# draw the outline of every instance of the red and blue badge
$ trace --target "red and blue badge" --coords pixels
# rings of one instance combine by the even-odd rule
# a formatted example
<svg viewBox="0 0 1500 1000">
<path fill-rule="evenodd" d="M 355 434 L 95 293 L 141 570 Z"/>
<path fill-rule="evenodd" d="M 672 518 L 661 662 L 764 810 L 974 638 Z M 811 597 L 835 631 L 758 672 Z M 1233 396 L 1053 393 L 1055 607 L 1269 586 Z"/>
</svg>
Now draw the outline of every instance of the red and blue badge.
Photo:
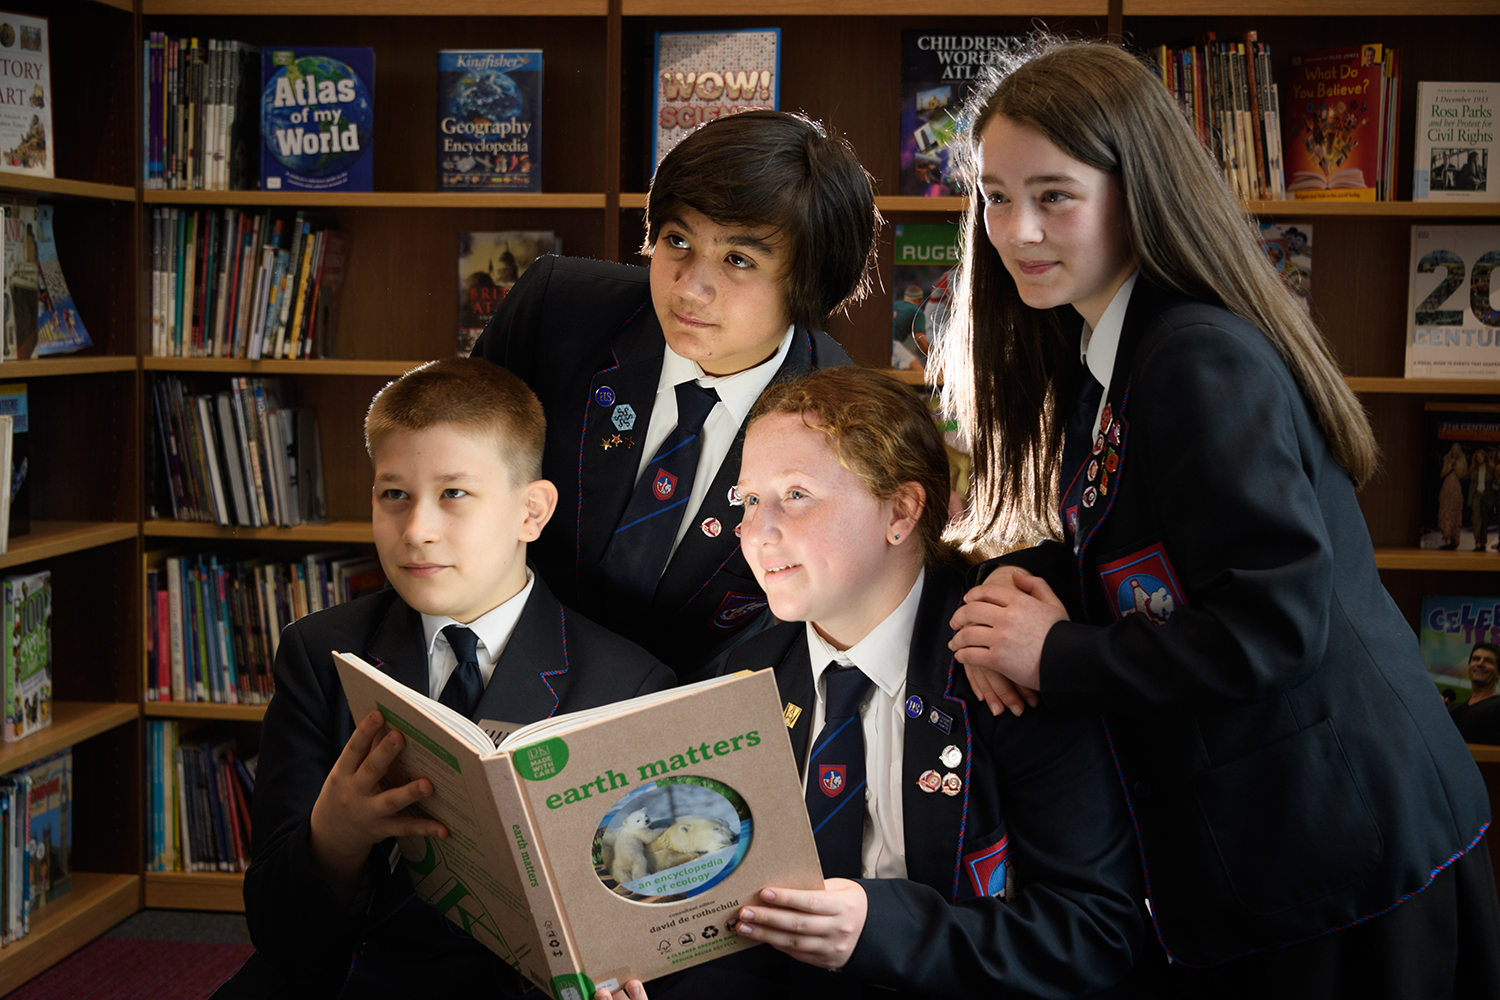
<svg viewBox="0 0 1500 1000">
<path fill-rule="evenodd" d="M 1005 835 L 995 844 L 963 855 L 963 867 L 976 897 L 993 897 L 1008 900 L 1014 897 L 1014 892 L 1011 888 L 1008 835 Z"/>
<path fill-rule="evenodd" d="M 843 790 L 846 784 L 846 765 L 838 764 L 819 764 L 818 783 L 820 788 L 826 796 L 833 798 L 838 796 Z"/>
<path fill-rule="evenodd" d="M 653 484 L 653 492 L 657 499 L 665 501 L 673 496 L 679 477 L 663 469 L 658 469 Z"/>
<path fill-rule="evenodd" d="M 1188 605 L 1163 545 L 1157 543 L 1124 557 L 1099 566 L 1100 581 L 1116 621 L 1130 614 L 1143 614 L 1154 624 L 1164 624 L 1176 609 Z"/>
<path fill-rule="evenodd" d="M 715 628 L 727 631 L 735 629 L 743 625 L 766 607 L 768 602 L 763 595 L 729 592 L 724 596 L 713 617 L 712 623 Z"/>
</svg>

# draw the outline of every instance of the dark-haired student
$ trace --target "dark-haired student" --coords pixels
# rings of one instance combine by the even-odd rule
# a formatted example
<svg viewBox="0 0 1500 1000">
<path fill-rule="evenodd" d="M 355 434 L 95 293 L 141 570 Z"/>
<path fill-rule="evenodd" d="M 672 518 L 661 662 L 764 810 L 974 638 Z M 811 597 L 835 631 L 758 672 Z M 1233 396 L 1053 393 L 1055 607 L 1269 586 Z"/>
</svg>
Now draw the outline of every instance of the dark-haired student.
<svg viewBox="0 0 1500 1000">
<path fill-rule="evenodd" d="M 724 669 L 774 669 L 825 877 L 821 892 L 769 887 L 743 902 L 737 932 L 767 944 L 645 985 L 653 1000 L 776 996 L 788 1000 L 905 997 L 948 998 L 1130 996 L 1126 980 L 1145 945 L 1142 875 L 1123 792 L 1098 713 L 1049 704 L 1018 716 L 991 714 L 974 694 L 948 646 L 964 591 L 963 573 L 945 561 L 949 460 L 929 411 L 914 390 L 876 371 L 842 367 L 769 388 L 748 423 L 739 487 L 746 506 L 741 528 L 743 549 L 780 623 L 731 650 Z M 640 1000 L 642 985 L 630 981 L 624 994 Z"/>
<path fill-rule="evenodd" d="M 735 491 L 745 417 L 771 381 L 850 362 L 844 351 L 821 330 L 834 312 L 868 292 L 878 219 L 871 182 L 848 143 L 798 114 L 756 110 L 710 122 L 689 135 L 664 158 L 653 179 L 645 214 L 647 268 L 573 258 L 541 257 L 511 290 L 473 351 L 518 373 L 539 396 L 550 421 L 542 471 L 560 487 L 559 512 L 531 551 L 536 566 L 561 599 L 655 653 L 685 680 L 740 637 L 766 604 L 730 530 L 741 514 Z"/>
<path fill-rule="evenodd" d="M 253 812 L 254 860 L 245 877 L 246 918 L 257 952 L 215 998 L 401 998 L 451 996 L 543 998 L 515 970 L 413 892 L 412 882 L 390 839 L 401 835 L 448 836 L 441 823 L 402 812 L 433 792 L 428 776 L 385 790 L 380 783 L 405 740 L 376 713 L 354 720 L 334 667 L 331 650 L 354 652 L 403 683 L 471 717 L 522 724 L 663 689 L 673 682 L 670 671 L 641 649 L 562 606 L 526 563 L 526 550 L 553 511 L 557 490 L 539 474 L 545 424 L 540 405 L 521 380 L 483 359 L 445 359 L 411 371 L 379 392 L 366 417 L 366 440 L 374 466 L 372 497 L 375 544 L 392 589 L 301 618 L 283 630 L 275 662 L 276 693 L 265 715 Z"/>
</svg>

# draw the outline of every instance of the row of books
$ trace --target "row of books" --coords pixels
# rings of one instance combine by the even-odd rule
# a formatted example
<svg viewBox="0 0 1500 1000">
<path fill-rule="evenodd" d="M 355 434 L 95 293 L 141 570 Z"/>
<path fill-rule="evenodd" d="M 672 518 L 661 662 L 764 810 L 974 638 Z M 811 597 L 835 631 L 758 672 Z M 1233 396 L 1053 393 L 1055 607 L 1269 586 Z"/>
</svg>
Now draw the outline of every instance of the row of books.
<svg viewBox="0 0 1500 1000">
<path fill-rule="evenodd" d="M 149 836 L 147 869 L 153 871 L 216 872 L 242 872 L 249 866 L 251 841 L 251 813 L 257 758 L 241 759 L 233 740 L 221 741 L 182 738 L 179 721 L 148 721 L 147 782 L 149 793 Z"/>
<path fill-rule="evenodd" d="M 1239 41 L 1221 41 L 1210 31 L 1196 44 L 1180 47 L 1158 46 L 1154 51 L 1155 70 L 1197 131 L 1200 140 L 1214 155 L 1224 170 L 1226 180 L 1242 200 L 1286 198 L 1282 160 L 1279 86 L 1272 80 L 1270 50 L 1251 30 Z"/>
<path fill-rule="evenodd" d="M 325 357 L 337 314 L 350 238 L 300 211 L 271 210 L 258 214 L 227 207 L 223 210 L 156 208 L 152 217 L 152 352 L 154 356 L 264 358 Z"/>
<path fill-rule="evenodd" d="M 272 668 L 282 627 L 305 615 L 381 589 L 385 580 L 375 556 L 341 551 L 308 554 L 298 561 L 279 563 L 259 558 L 235 561 L 206 552 L 189 557 L 155 553 L 150 559 L 146 574 L 147 647 L 145 687 L 147 701 L 208 702 L 227 704 L 264 704 L 273 691 Z"/>
<path fill-rule="evenodd" d="M 0 945 L 11 946 L 29 934 L 31 915 L 42 906 L 63 897 L 71 888 L 72 814 L 72 748 L 67 748 L 0 777 Z"/>
<path fill-rule="evenodd" d="M 166 483 L 173 519 L 249 527 L 292 526 L 324 519 L 326 511 L 321 453 L 315 409 L 283 406 L 284 389 L 278 379 L 229 377 L 228 388 L 214 393 L 192 394 L 188 382 L 175 375 L 162 375 L 153 380 L 154 433 L 162 462 L 156 467 Z"/>
<path fill-rule="evenodd" d="M 72 352 L 92 344 L 62 272 L 53 226 L 54 206 L 36 203 L 33 199 L 11 198 L 0 201 L 0 217 L 3 221 L 4 241 L 3 288 L 0 293 L 0 324 L 4 324 L 0 342 L 0 360 L 31 359 Z"/>
<path fill-rule="evenodd" d="M 250 188 L 255 185 L 258 152 L 260 49 L 242 42 L 170 37 L 163 32 L 151 32 L 143 44 L 142 178 L 146 189 L 226 190 Z"/>
</svg>

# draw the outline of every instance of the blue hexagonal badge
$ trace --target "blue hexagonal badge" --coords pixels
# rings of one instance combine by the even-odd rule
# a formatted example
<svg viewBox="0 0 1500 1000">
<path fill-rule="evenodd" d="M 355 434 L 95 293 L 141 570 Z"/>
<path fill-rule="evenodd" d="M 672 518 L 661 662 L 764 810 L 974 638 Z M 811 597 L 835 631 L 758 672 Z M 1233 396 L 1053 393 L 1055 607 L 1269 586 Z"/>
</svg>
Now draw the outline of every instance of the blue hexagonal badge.
<svg viewBox="0 0 1500 1000">
<path fill-rule="evenodd" d="M 612 422 L 619 431 L 628 431 L 633 429 L 636 418 L 635 412 L 630 404 L 623 403 L 615 407 L 612 416 Z"/>
</svg>

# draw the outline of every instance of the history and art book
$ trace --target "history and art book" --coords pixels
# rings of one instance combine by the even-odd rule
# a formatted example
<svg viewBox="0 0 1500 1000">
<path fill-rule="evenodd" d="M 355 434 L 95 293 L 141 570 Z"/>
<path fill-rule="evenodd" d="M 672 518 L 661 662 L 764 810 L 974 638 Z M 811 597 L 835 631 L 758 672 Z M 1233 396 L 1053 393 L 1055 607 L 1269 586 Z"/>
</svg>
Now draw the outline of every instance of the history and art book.
<svg viewBox="0 0 1500 1000">
<path fill-rule="evenodd" d="M 28 574 L 12 575 L 0 580 L 0 620 L 7 640 L 3 648 L 3 691 L 6 719 L 3 736 L 6 743 L 19 740 L 50 725 L 52 720 L 53 670 L 51 619 L 52 588 L 50 570 L 41 570 Z"/>
<path fill-rule="evenodd" d="M 504 231 L 500 232 L 459 232 L 458 237 L 458 264 L 459 310 L 458 355 L 467 357 L 508 291 L 538 256 L 561 252 L 560 242 L 552 231 Z"/>
<path fill-rule="evenodd" d="M 1413 187 L 1413 200 L 1500 202 L 1500 182 L 1488 184 L 1488 171 L 1500 150 L 1500 125 L 1495 118 L 1500 111 L 1500 82 L 1474 83 L 1420 81 L 1417 85 Z"/>
<path fill-rule="evenodd" d="M 654 94 L 650 173 L 682 138 L 702 123 L 727 115 L 757 108 L 780 108 L 780 28 L 732 29 L 703 32 L 656 32 L 653 89 Z"/>
<path fill-rule="evenodd" d="M 262 47 L 261 152 L 261 188 L 265 190 L 366 191 L 373 190 L 374 90 L 375 53 L 372 47 Z"/>
<path fill-rule="evenodd" d="M 959 264 L 958 225 L 946 223 L 894 225 L 894 260 L 892 270 L 892 369 L 923 371 L 935 343 L 934 339 L 948 308 L 951 273 Z"/>
<path fill-rule="evenodd" d="M 1305 309 L 1310 309 L 1313 225 L 1308 221 L 1299 221 L 1294 223 L 1259 220 L 1259 243 L 1287 287 L 1298 299 Z"/>
<path fill-rule="evenodd" d="M 988 33 L 962 33 L 929 29 L 902 30 L 901 95 L 899 139 L 899 194 L 907 196 L 967 195 L 967 188 L 950 161 L 949 145 L 959 130 L 958 118 L 964 103 L 983 78 L 985 68 L 993 65 L 1022 42 L 1017 36 Z"/>
<path fill-rule="evenodd" d="M 1419 548 L 1467 551 L 1488 551 L 1500 548 L 1500 482 L 1496 482 L 1500 461 L 1500 404 L 1452 402 L 1424 403 L 1423 455 L 1421 473 L 1421 527 Z"/>
<path fill-rule="evenodd" d="M 541 192 L 543 51 L 539 49 L 504 49 L 500 50 L 441 50 L 438 54 L 438 190 L 528 192 Z"/>
<path fill-rule="evenodd" d="M 445 823 L 449 838 L 403 837 L 399 843 L 417 894 L 558 1000 L 588 1000 L 598 989 L 619 990 L 629 978 L 647 980 L 755 945 L 736 934 L 738 911 L 768 885 L 820 889 L 824 884 L 773 671 L 744 672 L 516 727 L 501 720 L 471 721 L 350 654 L 334 654 L 350 709 L 358 719 L 376 709 L 407 741 L 385 781 L 392 788 L 425 775 L 435 790 L 410 810 Z"/>
<path fill-rule="evenodd" d="M 53 117 L 52 113 L 53 95 L 50 76 L 49 19 L 8 12 L 0 12 L 0 170 L 45 177 L 55 177 Z"/>
<path fill-rule="evenodd" d="M 1382 45 L 1367 45 L 1296 53 L 1290 57 L 1284 158 L 1288 192 L 1298 199 L 1377 200 L 1382 179 L 1383 137 L 1385 122 L 1385 65 Z"/>
<path fill-rule="evenodd" d="M 1500 225 L 1441 226 L 1417 225 L 1411 228 L 1408 306 L 1406 316 L 1405 376 L 1411 378 L 1500 379 L 1500 311 L 1496 301 L 1493 274 L 1500 262 Z"/>
</svg>

